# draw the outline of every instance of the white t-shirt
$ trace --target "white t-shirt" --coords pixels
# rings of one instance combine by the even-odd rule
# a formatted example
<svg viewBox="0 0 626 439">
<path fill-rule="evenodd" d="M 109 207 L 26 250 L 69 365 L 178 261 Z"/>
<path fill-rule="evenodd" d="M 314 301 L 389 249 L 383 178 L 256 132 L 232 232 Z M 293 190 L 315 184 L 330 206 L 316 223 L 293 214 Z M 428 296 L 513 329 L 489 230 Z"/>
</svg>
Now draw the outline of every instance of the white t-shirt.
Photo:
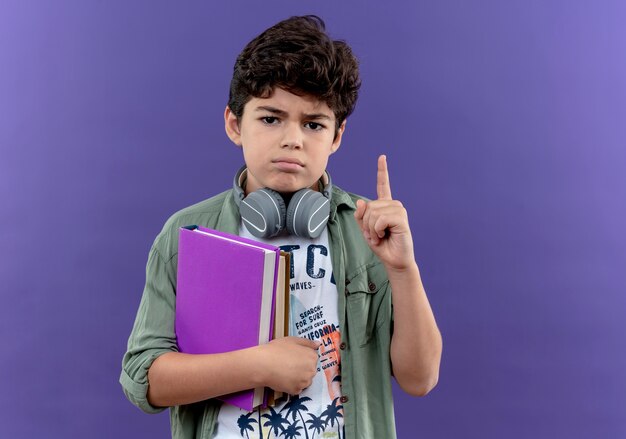
<svg viewBox="0 0 626 439">
<path fill-rule="evenodd" d="M 290 280 L 290 335 L 322 341 L 317 373 L 311 385 L 300 394 L 278 402 L 275 407 L 256 410 L 250 413 L 229 404 L 223 404 L 219 414 L 216 439 L 260 438 L 259 429 L 262 428 L 262 438 L 279 437 L 283 431 L 286 437 L 310 438 L 314 437 L 335 438 L 343 437 L 343 410 L 341 402 L 341 383 L 339 350 L 340 336 L 337 290 L 333 275 L 327 229 L 316 240 L 286 235 L 264 240 L 253 237 L 241 224 L 239 234 L 244 237 L 267 242 L 291 253 L 292 262 Z"/>
</svg>

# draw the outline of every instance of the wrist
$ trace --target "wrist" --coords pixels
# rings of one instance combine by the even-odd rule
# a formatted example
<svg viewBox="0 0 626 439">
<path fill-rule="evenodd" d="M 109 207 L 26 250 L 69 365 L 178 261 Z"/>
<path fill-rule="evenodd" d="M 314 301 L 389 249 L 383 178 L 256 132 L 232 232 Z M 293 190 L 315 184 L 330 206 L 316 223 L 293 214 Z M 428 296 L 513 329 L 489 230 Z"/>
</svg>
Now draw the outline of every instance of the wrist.
<svg viewBox="0 0 626 439">
<path fill-rule="evenodd" d="M 421 277 L 417 263 L 413 262 L 412 264 L 401 267 L 386 267 L 387 274 L 393 293 L 403 291 L 401 292 L 413 291 L 420 288 L 421 284 Z"/>
<path fill-rule="evenodd" d="M 268 372 L 269 368 L 266 365 L 266 344 L 250 348 L 253 354 L 250 359 L 250 363 L 252 367 L 252 374 L 251 374 L 253 382 L 255 388 L 258 387 L 266 387 L 269 379 Z"/>
<path fill-rule="evenodd" d="M 420 276 L 419 268 L 414 258 L 412 260 L 404 264 L 396 265 L 389 264 L 385 266 L 386 271 L 389 278 L 391 279 L 392 277 L 397 278 L 409 276 Z"/>
</svg>

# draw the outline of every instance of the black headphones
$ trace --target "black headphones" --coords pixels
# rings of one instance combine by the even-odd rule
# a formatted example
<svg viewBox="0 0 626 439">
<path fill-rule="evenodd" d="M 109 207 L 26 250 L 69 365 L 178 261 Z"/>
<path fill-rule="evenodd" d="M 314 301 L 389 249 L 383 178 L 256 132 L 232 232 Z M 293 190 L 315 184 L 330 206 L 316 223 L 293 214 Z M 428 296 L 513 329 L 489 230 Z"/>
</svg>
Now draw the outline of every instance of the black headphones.
<svg viewBox="0 0 626 439">
<path fill-rule="evenodd" d="M 316 238 L 321 234 L 329 218 L 330 212 L 330 202 L 332 194 L 332 186 L 330 175 L 325 171 L 327 182 L 323 182 L 324 176 L 320 181 L 323 188 L 321 193 L 308 188 L 301 189 L 293 194 L 287 207 L 281 194 L 274 190 L 267 188 L 259 189 L 245 196 L 243 188 L 243 183 L 246 177 L 247 167 L 243 166 L 236 174 L 233 184 L 234 197 L 244 224 L 249 232 L 254 236 L 260 238 L 270 238 L 276 236 L 286 228 L 289 234 L 301 237 Z"/>
</svg>

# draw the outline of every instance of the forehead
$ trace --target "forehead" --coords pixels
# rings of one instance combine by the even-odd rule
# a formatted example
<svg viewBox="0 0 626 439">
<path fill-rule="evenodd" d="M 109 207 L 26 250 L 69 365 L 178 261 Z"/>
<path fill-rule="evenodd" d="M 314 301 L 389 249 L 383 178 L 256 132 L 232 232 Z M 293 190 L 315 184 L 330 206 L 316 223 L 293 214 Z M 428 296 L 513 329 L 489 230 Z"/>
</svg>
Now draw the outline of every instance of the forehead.
<svg viewBox="0 0 626 439">
<path fill-rule="evenodd" d="M 325 102 L 312 95 L 306 94 L 298 95 L 280 88 L 275 88 L 270 96 L 265 98 L 252 97 L 245 105 L 245 109 L 244 113 L 252 111 L 253 112 L 260 107 L 272 107 L 292 115 L 309 114 L 324 114 L 334 119 L 334 113 Z"/>
</svg>

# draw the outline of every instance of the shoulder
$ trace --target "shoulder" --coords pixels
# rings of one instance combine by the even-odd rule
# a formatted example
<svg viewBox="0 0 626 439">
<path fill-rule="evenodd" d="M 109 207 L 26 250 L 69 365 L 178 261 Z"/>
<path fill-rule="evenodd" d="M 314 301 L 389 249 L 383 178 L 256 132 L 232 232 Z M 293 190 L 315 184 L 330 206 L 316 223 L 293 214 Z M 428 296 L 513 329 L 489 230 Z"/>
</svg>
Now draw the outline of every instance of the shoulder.
<svg viewBox="0 0 626 439">
<path fill-rule="evenodd" d="M 154 242 L 153 247 L 163 258 L 168 259 L 177 253 L 178 239 L 179 229 L 184 226 L 193 225 L 200 225 L 211 228 L 215 228 L 215 225 L 223 211 L 228 208 L 232 199 L 232 190 L 227 190 L 221 193 L 180 210 L 171 215 L 165 223 L 161 231 L 157 236 Z"/>
<path fill-rule="evenodd" d="M 225 202 L 232 192 L 231 190 L 226 190 L 226 191 L 175 212 L 166 222 L 164 226 L 164 230 L 173 227 L 177 228 L 181 226 L 193 224 L 194 219 L 200 222 L 204 222 L 214 216 L 219 215 L 223 208 Z"/>
</svg>

